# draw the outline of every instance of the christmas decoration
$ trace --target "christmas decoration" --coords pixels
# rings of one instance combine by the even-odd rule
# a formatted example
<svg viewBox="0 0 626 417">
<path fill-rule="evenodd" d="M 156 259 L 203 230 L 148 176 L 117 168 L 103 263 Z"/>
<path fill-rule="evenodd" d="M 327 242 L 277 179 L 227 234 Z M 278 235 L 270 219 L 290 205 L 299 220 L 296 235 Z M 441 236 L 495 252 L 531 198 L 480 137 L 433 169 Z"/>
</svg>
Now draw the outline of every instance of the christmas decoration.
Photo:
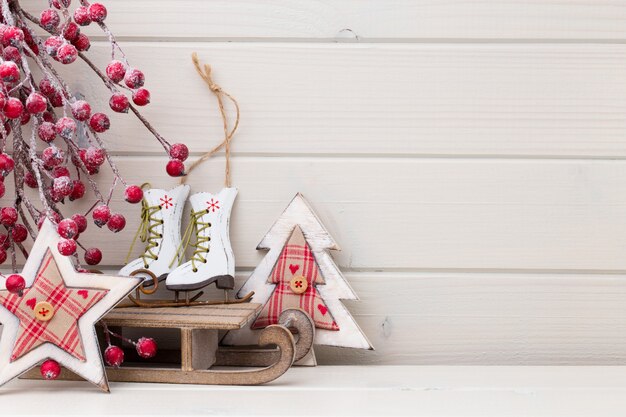
<svg viewBox="0 0 626 417">
<path fill-rule="evenodd" d="M 120 213 L 110 213 L 109 205 L 114 191 L 121 183 L 125 188 L 126 200 L 132 204 L 141 201 L 141 188 L 126 183 L 106 148 L 103 134 L 109 129 L 112 122 L 105 110 L 97 108 L 74 92 L 56 70 L 54 65 L 71 65 L 80 59 L 98 76 L 110 93 L 109 107 L 112 112 L 134 114 L 153 135 L 171 158 L 164 169 L 173 176 L 185 175 L 184 160 L 189 156 L 185 144 L 171 144 L 161 136 L 136 107 L 150 103 L 150 93 L 144 86 L 146 77 L 140 69 L 133 67 L 106 23 L 107 11 L 105 5 L 80 0 L 72 12 L 71 1 L 51 1 L 38 17 L 24 10 L 18 0 L 0 0 L 0 133 L 0 198 L 6 193 L 4 181 L 10 173 L 14 174 L 14 194 L 12 203 L 0 209 L 0 222 L 7 230 L 7 234 L 0 236 L 8 243 L 0 249 L 0 261 L 5 262 L 8 250 L 11 255 L 12 269 L 16 269 L 16 251 L 26 254 L 22 244 L 28 236 L 35 240 L 37 227 L 46 217 L 59 226 L 59 233 L 67 240 L 60 243 L 59 253 L 72 257 L 78 250 L 87 251 L 78 241 L 80 234 L 86 230 L 85 222 L 77 233 L 71 221 L 77 214 L 64 215 L 61 208 L 65 204 L 85 197 L 88 187 L 97 201 L 91 217 L 96 225 L 117 233 L 125 227 L 126 220 Z M 111 46 L 112 56 L 107 68 L 99 68 L 86 55 L 90 42 L 88 36 L 81 32 L 81 27 L 97 25 L 105 34 Z M 108 192 L 102 191 L 94 176 L 106 165 L 112 170 L 114 179 Z M 95 265 L 102 257 L 92 251 L 84 255 L 88 264 Z M 38 190 L 38 203 L 25 192 L 25 186 Z M 38 154 L 39 140 L 45 144 L 44 149 Z M 34 30 L 35 26 L 41 27 L 47 34 Z M 12 156 L 6 153 L 12 148 Z"/>
<path fill-rule="evenodd" d="M 339 250 L 338 245 L 326 230 L 301 194 L 297 194 L 276 222 L 258 245 L 257 249 L 269 249 L 268 253 L 239 291 L 240 295 L 254 290 L 253 302 L 261 303 L 265 306 L 252 325 L 241 330 L 228 333 L 222 343 L 228 345 L 242 345 L 253 344 L 258 336 L 258 329 L 274 323 L 283 309 L 297 306 L 306 311 L 312 318 L 316 327 L 315 344 L 350 347 L 364 349 L 373 349 L 370 343 L 340 300 L 346 299 L 357 300 L 357 296 L 350 287 L 329 254 L 327 250 Z M 314 364 L 314 357 L 308 357 L 303 363 Z"/>
<path fill-rule="evenodd" d="M 108 385 L 94 328 L 94 324 L 140 283 L 140 279 L 77 272 L 70 259 L 59 253 L 58 243 L 63 240 L 47 218 L 41 225 L 41 229 L 20 276 L 24 279 L 25 285 L 10 289 L 0 281 L 0 321 L 4 326 L 0 341 L 0 386 L 43 362 L 40 372 L 47 379 L 54 379 L 59 375 L 60 364 L 108 392 Z"/>
</svg>

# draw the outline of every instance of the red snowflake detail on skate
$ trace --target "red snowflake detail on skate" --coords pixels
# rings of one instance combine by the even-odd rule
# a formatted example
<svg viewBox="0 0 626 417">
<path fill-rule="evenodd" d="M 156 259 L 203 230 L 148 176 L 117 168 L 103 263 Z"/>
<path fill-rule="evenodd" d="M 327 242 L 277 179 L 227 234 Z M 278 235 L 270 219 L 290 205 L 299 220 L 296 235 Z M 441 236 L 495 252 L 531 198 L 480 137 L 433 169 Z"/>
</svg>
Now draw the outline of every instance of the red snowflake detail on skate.
<svg viewBox="0 0 626 417">
<path fill-rule="evenodd" d="M 207 211 L 209 211 L 214 212 L 220 209 L 219 202 L 218 200 L 214 200 L 212 197 L 210 201 L 207 201 L 207 206 L 208 204 Z"/>
<path fill-rule="evenodd" d="M 174 200 L 166 195 L 164 197 L 160 198 L 161 204 L 159 205 L 165 209 L 167 209 L 173 206 L 173 205 L 172 201 Z"/>
</svg>

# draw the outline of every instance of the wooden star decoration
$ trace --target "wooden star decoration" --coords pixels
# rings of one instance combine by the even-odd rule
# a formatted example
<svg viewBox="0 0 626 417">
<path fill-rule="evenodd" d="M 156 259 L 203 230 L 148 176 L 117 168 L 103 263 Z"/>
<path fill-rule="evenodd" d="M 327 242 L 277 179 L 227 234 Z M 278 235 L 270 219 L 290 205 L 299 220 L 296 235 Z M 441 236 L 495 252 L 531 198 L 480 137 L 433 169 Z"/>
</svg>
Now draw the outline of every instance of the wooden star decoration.
<svg viewBox="0 0 626 417">
<path fill-rule="evenodd" d="M 60 238 L 51 222 L 47 219 L 43 224 L 21 274 L 26 282 L 26 288 L 21 296 L 9 293 L 6 289 L 4 282 L 0 282 L 0 323 L 4 324 L 0 340 L 0 386 L 19 376 L 48 359 L 53 359 L 63 366 L 108 392 L 109 388 L 101 353 L 95 330 L 96 323 L 141 283 L 139 278 L 77 272 L 71 260 L 58 252 L 57 247 Z"/>
</svg>

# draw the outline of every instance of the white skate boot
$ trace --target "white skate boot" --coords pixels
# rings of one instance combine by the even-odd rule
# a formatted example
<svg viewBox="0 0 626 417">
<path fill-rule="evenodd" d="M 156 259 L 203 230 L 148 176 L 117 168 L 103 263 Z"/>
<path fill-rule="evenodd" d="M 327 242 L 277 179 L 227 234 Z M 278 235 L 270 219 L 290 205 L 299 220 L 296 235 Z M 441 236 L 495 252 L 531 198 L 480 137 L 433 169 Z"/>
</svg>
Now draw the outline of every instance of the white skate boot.
<svg viewBox="0 0 626 417">
<path fill-rule="evenodd" d="M 231 212 L 237 193 L 237 188 L 225 188 L 215 195 L 206 192 L 194 194 L 189 199 L 192 207 L 191 220 L 183 238 L 183 243 L 179 256 L 183 255 L 185 250 L 188 245 L 194 248 L 193 254 L 188 261 L 179 266 L 166 277 L 166 284 L 167 288 L 176 292 L 177 301 L 179 291 L 190 291 L 197 290 L 215 282 L 217 287 L 226 290 L 234 288 L 235 261 L 229 237 L 229 225 Z M 191 243 L 191 233 L 195 234 L 195 242 Z"/>
<path fill-rule="evenodd" d="M 145 251 L 140 257 L 130 262 L 120 270 L 118 274 L 128 276 L 132 274 L 136 276 L 142 276 L 146 279 L 145 287 L 155 285 L 155 279 L 160 281 L 174 268 L 170 266 L 181 243 L 181 223 L 184 206 L 190 190 L 189 185 L 181 185 L 170 190 L 152 189 L 145 191 L 142 203 L 141 223 L 135 239 L 139 236 L 142 242 L 146 243 Z"/>
</svg>

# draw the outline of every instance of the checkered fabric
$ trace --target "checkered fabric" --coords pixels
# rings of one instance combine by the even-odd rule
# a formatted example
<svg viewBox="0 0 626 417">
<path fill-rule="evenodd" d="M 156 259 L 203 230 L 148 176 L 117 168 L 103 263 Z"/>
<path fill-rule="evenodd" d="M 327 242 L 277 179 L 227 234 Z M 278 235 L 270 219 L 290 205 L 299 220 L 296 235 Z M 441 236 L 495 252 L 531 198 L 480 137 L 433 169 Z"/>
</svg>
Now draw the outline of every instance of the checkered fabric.
<svg viewBox="0 0 626 417">
<path fill-rule="evenodd" d="M 300 228 L 296 226 L 282 251 L 269 279 L 268 283 L 276 284 L 275 290 L 252 326 L 253 329 L 263 328 L 273 324 L 277 324 L 280 313 L 288 308 L 300 308 L 307 312 L 313 320 L 317 328 L 337 331 L 339 328 L 327 306 L 317 290 L 315 285 L 321 285 L 325 283 L 313 254 Z M 308 285 L 306 291 L 300 294 L 295 293 L 290 286 L 290 281 L 297 276 L 303 276 L 306 280 Z"/>
<path fill-rule="evenodd" d="M 0 291 L 0 304 L 20 319 L 20 325 L 16 342 L 11 357 L 11 361 L 15 361 L 30 351 L 45 343 L 52 343 L 82 361 L 86 360 L 78 327 L 79 318 L 106 295 L 107 290 L 87 288 L 67 288 L 52 255 L 48 250 L 37 273 L 35 281 L 32 286 L 24 291 L 22 296 L 12 294 L 5 290 Z M 35 308 L 38 302 L 48 302 L 54 308 L 54 315 L 50 321 L 40 321 L 35 316 Z"/>
</svg>

